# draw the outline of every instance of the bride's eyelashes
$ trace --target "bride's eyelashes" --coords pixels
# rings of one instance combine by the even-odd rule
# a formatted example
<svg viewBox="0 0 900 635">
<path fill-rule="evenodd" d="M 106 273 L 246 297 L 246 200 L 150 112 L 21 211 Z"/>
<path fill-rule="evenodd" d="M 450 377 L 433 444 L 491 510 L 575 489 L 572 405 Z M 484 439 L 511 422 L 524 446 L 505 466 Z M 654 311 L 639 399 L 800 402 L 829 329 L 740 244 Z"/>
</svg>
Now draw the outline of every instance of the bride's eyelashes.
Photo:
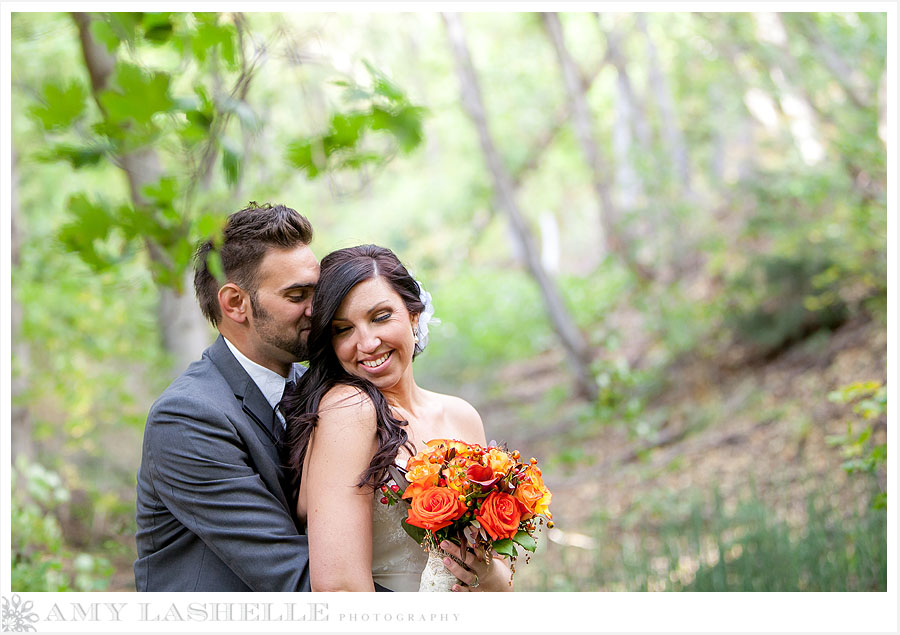
<svg viewBox="0 0 900 635">
<path fill-rule="evenodd" d="M 385 322 L 393 316 L 392 312 L 388 311 L 377 314 L 372 320 L 372 322 L 377 323 L 381 323 Z M 333 335 L 338 336 L 347 333 L 352 327 L 348 326 L 333 326 L 332 331 Z"/>
</svg>

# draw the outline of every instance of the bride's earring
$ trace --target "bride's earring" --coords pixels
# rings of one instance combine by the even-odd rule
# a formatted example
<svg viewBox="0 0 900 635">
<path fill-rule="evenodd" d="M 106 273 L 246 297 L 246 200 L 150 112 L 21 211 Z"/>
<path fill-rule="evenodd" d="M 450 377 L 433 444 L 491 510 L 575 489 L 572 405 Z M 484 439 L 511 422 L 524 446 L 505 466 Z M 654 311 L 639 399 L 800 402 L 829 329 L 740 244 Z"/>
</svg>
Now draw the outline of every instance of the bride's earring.
<svg viewBox="0 0 900 635">
<path fill-rule="evenodd" d="M 419 340 L 418 336 L 416 332 L 417 327 L 417 323 L 416 325 L 414 325 L 412 330 L 413 334 L 414 343 L 418 345 Z"/>
</svg>

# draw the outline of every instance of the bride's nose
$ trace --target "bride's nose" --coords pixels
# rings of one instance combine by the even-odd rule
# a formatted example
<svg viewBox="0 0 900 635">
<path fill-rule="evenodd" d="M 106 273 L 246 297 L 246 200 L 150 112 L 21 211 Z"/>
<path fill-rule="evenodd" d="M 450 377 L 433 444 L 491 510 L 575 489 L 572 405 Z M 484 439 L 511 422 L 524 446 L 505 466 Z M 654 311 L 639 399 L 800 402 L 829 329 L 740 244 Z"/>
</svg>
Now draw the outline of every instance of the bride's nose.
<svg viewBox="0 0 900 635">
<path fill-rule="evenodd" d="M 373 353 L 378 349 L 381 344 L 381 339 L 371 332 L 361 332 L 357 344 L 358 350 L 363 353 Z"/>
</svg>

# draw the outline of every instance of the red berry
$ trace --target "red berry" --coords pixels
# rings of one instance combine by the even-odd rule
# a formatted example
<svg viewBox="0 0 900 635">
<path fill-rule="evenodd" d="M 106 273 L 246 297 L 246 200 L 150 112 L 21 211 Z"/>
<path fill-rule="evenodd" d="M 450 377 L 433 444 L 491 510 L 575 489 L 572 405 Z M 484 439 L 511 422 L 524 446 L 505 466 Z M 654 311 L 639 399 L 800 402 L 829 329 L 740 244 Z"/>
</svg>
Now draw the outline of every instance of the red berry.
<svg viewBox="0 0 900 635">
<path fill-rule="evenodd" d="M 395 484 L 394 484 L 390 486 L 391 491 L 396 492 L 394 493 L 399 492 L 399 486 Z"/>
<path fill-rule="evenodd" d="M 382 497 L 380 500 L 381 503 L 383 504 L 387 504 L 388 502 L 388 501 L 387 497 Z"/>
<path fill-rule="evenodd" d="M 382 485 L 381 488 L 380 488 L 383 493 L 386 493 L 387 491 L 387 487 L 386 485 Z"/>
</svg>

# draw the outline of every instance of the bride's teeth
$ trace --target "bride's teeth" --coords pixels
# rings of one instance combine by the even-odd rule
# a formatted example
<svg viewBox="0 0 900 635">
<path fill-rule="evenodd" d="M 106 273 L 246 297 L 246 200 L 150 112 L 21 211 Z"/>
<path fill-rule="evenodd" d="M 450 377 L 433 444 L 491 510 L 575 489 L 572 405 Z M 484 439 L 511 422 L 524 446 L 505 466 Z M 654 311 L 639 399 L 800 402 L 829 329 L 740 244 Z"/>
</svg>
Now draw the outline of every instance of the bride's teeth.
<svg viewBox="0 0 900 635">
<path fill-rule="evenodd" d="M 384 363 L 387 359 L 391 353 L 385 353 L 384 355 L 376 360 L 372 361 L 366 361 L 360 362 L 368 367 L 373 368 L 377 367 Z"/>
</svg>

